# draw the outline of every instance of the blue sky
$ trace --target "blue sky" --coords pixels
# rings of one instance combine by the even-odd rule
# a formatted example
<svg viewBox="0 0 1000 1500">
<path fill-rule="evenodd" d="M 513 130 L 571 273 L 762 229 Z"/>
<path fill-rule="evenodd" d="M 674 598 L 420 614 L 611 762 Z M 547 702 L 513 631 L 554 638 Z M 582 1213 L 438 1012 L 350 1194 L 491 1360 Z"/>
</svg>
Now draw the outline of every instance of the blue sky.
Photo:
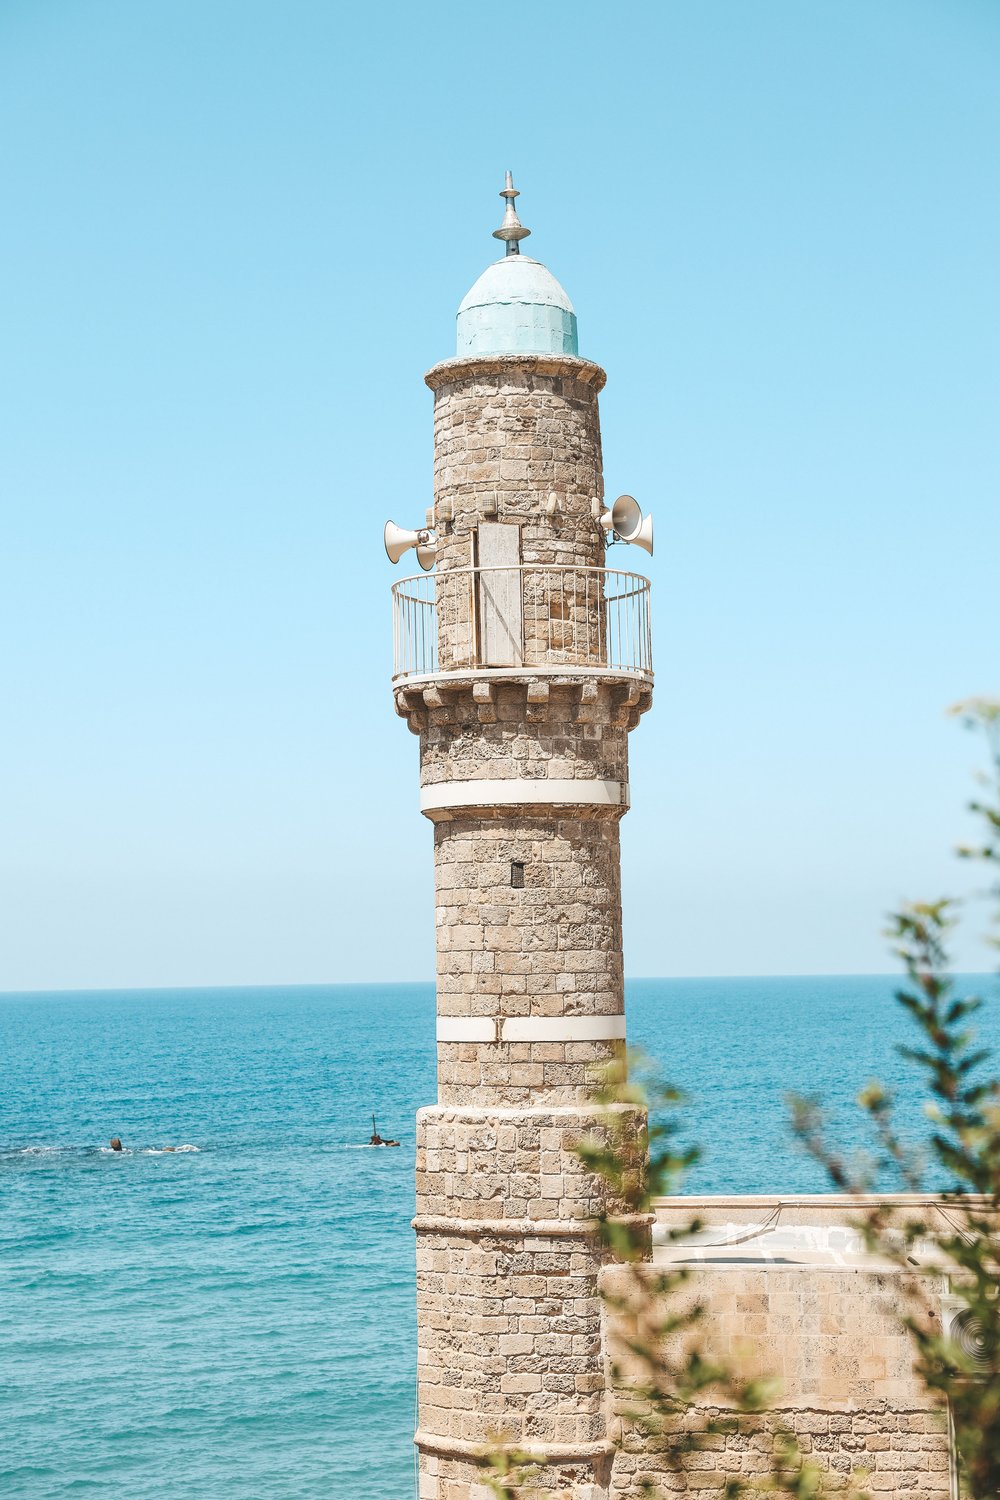
<svg viewBox="0 0 1000 1500">
<path fill-rule="evenodd" d="M 898 899 L 963 888 L 952 855 L 978 747 L 942 713 L 953 699 L 998 688 L 998 444 L 1000 9 L 992 0 L 705 0 L 611 7 L 588 0 L 523 7 L 196 0 L 5 0 L 0 6 L 0 500 L 3 516 L 0 574 L 0 988 L 412 979 L 433 973 L 431 828 L 417 813 L 417 744 L 390 707 L 390 569 L 380 547 L 384 517 L 414 523 L 431 497 L 431 400 L 421 374 L 452 351 L 457 302 L 495 252 L 503 169 L 513 167 L 531 251 L 550 266 L 576 303 L 582 350 L 610 372 L 602 407 L 607 491 L 632 491 L 654 515 L 655 707 L 632 738 L 633 809 L 623 827 L 626 969 L 634 975 L 831 972 L 887 969 L 881 914 Z"/>
</svg>

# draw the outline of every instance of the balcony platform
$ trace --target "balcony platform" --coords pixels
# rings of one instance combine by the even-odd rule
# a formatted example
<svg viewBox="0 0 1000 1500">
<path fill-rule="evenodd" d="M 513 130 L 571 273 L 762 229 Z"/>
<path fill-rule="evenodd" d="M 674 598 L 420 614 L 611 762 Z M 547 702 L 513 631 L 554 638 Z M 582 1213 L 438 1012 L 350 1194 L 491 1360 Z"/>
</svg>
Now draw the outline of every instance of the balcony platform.
<svg viewBox="0 0 1000 1500">
<path fill-rule="evenodd" d="M 552 684 L 570 684 L 592 678 L 653 684 L 648 578 L 605 568 L 532 563 L 502 566 L 450 568 L 402 579 L 393 586 L 394 686 L 431 686 L 443 689 L 447 683 L 548 680 Z"/>
<path fill-rule="evenodd" d="M 392 676 L 393 689 L 440 686 L 444 691 L 465 689 L 478 682 L 530 683 L 544 680 L 555 686 L 570 686 L 595 678 L 611 682 L 638 682 L 652 688 L 654 676 L 651 668 L 639 668 L 555 664 L 542 666 L 496 667 L 463 667 L 440 671 L 411 672 L 401 671 Z"/>
</svg>

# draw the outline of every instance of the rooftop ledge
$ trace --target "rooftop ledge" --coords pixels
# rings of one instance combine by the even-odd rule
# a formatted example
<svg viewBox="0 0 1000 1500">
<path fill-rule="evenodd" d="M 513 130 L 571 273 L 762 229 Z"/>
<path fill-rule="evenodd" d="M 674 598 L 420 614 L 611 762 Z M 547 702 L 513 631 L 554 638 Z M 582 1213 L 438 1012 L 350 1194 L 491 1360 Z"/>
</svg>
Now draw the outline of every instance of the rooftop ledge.
<svg viewBox="0 0 1000 1500">
<path fill-rule="evenodd" d="M 691 1196 L 654 1199 L 653 1260 L 656 1265 L 696 1267 L 706 1270 L 799 1270 L 819 1268 L 867 1273 L 898 1272 L 900 1268 L 895 1262 L 871 1254 L 860 1226 L 867 1213 L 877 1206 L 902 1225 L 915 1219 L 927 1226 L 927 1233 L 909 1249 L 911 1270 L 935 1274 L 944 1266 L 935 1242 L 937 1235 L 955 1235 L 957 1200 L 936 1194 L 889 1194 L 868 1196 L 824 1195 Z M 969 1197 L 962 1201 L 981 1212 L 997 1214 L 989 1200 Z M 683 1233 L 684 1225 L 698 1219 L 702 1227 L 694 1234 Z"/>
<path fill-rule="evenodd" d="M 462 667 L 441 671 L 411 672 L 401 671 L 394 674 L 392 681 L 393 687 L 421 688 L 440 685 L 444 691 L 464 689 L 480 681 L 491 682 L 531 683 L 543 679 L 553 686 L 574 686 L 585 680 L 597 678 L 613 682 L 635 682 L 652 687 L 654 678 L 652 669 L 556 664 L 543 666 L 523 667 Z"/>
<path fill-rule="evenodd" d="M 467 379 L 483 376 L 509 377 L 515 380 L 525 376 L 569 377 L 591 386 L 599 393 L 604 387 L 607 377 L 603 368 L 594 362 L 577 355 L 543 353 L 493 353 L 452 357 L 437 363 L 424 376 L 425 382 L 432 390 Z"/>
</svg>

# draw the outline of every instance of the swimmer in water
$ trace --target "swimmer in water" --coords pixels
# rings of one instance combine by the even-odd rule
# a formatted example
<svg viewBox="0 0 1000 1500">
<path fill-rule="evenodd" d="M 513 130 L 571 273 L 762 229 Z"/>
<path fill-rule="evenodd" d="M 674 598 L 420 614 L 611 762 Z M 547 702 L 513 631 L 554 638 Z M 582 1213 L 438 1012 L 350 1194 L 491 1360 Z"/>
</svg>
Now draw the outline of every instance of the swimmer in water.
<svg viewBox="0 0 1000 1500">
<path fill-rule="evenodd" d="M 120 1138 L 116 1136 L 110 1139 L 110 1147 L 113 1152 L 123 1152 L 123 1146 Z"/>
</svg>

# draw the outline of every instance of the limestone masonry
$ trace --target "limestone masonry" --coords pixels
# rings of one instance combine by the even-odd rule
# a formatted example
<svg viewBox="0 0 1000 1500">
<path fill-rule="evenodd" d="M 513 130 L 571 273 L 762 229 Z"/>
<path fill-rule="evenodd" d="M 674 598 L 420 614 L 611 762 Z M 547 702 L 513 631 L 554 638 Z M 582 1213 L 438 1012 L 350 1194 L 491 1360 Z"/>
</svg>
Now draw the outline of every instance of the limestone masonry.
<svg viewBox="0 0 1000 1500">
<path fill-rule="evenodd" d="M 535 1460 L 530 1493 L 561 1500 L 638 1498 L 644 1480 L 719 1493 L 729 1475 L 767 1473 L 771 1418 L 746 1423 L 678 1475 L 630 1416 L 628 1399 L 608 1380 L 609 1355 L 624 1336 L 602 1300 L 617 1276 L 589 1230 L 596 1213 L 619 1210 L 575 1154 L 577 1141 L 600 1122 L 593 1095 L 598 1072 L 625 1047 L 619 825 L 629 805 L 628 736 L 652 701 L 647 582 L 630 571 L 631 548 L 618 568 L 608 568 L 598 399 L 605 372 L 576 354 L 576 319 L 566 295 L 544 267 L 519 255 L 520 225 L 508 176 L 505 255 L 478 284 L 458 315 L 461 356 L 440 363 L 425 377 L 434 397 L 434 506 L 420 543 L 435 569 L 395 587 L 395 708 L 420 740 L 420 807 L 433 825 L 437 932 L 438 1102 L 418 1112 L 416 1209 L 420 1500 L 487 1500 L 484 1453 L 503 1442 Z M 786 1380 L 783 1416 L 842 1478 L 866 1461 L 879 1494 L 948 1494 L 947 1434 L 916 1388 L 905 1338 L 884 1308 L 896 1293 L 887 1272 L 822 1262 L 697 1264 L 695 1281 L 714 1313 L 713 1335 L 731 1353 L 738 1334 L 780 1359 Z M 661 1224 L 692 1207 L 659 1207 Z"/>
</svg>

